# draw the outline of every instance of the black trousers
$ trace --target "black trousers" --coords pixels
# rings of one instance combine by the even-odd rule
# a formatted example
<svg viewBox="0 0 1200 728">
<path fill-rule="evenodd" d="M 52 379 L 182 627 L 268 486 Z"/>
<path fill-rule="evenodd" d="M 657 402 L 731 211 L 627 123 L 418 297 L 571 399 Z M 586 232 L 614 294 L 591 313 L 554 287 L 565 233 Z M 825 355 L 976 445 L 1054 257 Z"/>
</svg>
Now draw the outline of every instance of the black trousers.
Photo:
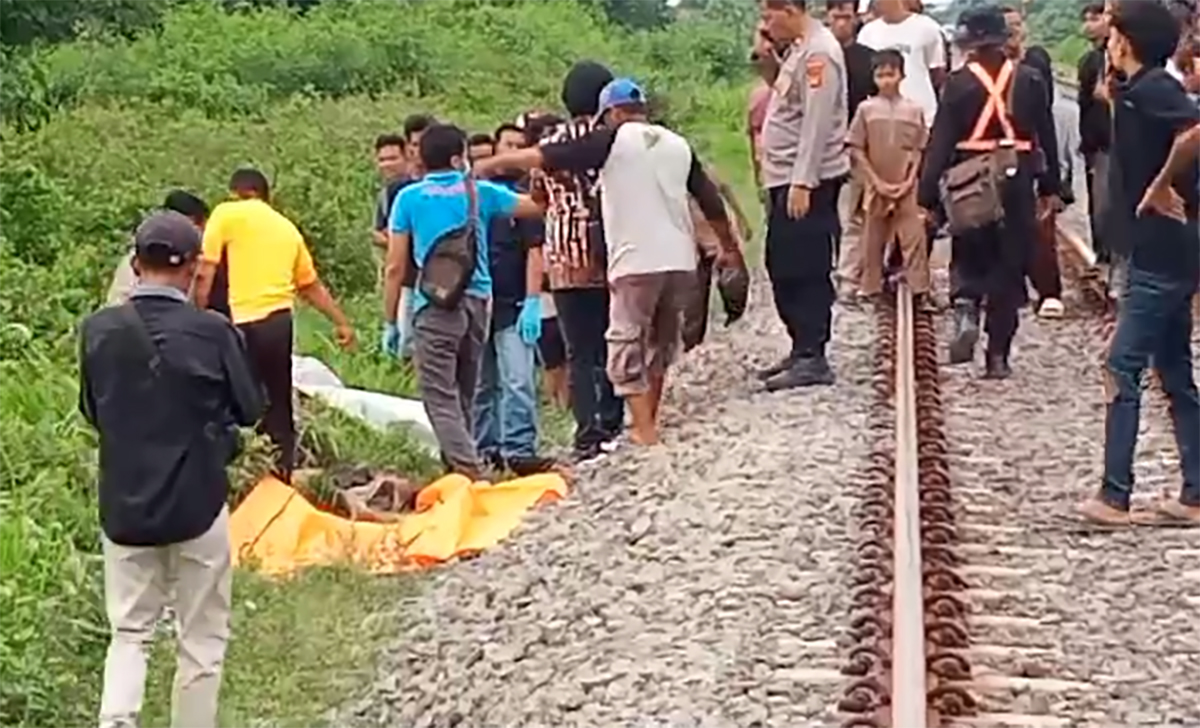
<svg viewBox="0 0 1200 728">
<path fill-rule="evenodd" d="M 1097 155 L 1107 153 L 1090 153 L 1084 155 L 1086 188 L 1087 194 L 1087 208 L 1093 249 L 1099 262 L 1108 262 L 1110 258 L 1109 248 L 1105 243 L 1105 238 L 1099 218 L 1096 191 Z M 1107 162 L 1099 172 L 1107 173 Z"/>
<path fill-rule="evenodd" d="M 776 308 L 791 340 L 793 356 L 823 356 L 830 337 L 831 312 L 836 296 L 831 277 L 834 251 L 841 230 L 837 202 L 843 179 L 823 180 L 817 188 L 811 191 L 809 213 L 801 218 L 793 219 L 787 215 L 788 186 L 775 187 L 768 191 L 770 202 L 766 240 L 766 267 L 771 281 Z"/>
<path fill-rule="evenodd" d="M 285 482 L 290 482 L 295 463 L 296 433 L 293 416 L 292 371 L 293 323 L 292 311 L 284 309 L 273 313 L 262 319 L 238 325 L 245 340 L 249 361 L 253 372 L 265 391 L 267 404 L 263 418 L 257 430 L 266 435 L 276 449 L 275 462 L 275 475 Z"/>
<path fill-rule="evenodd" d="M 609 293 L 607 288 L 561 290 L 553 292 L 559 324 L 566 347 L 566 355 L 569 371 L 571 406 L 576 423 L 574 442 L 576 449 L 589 449 L 617 436 L 623 427 L 624 403 L 615 393 L 606 372 L 607 354 L 606 334 L 609 321 Z"/>
<path fill-rule="evenodd" d="M 1005 218 L 1002 222 L 952 237 L 951 280 L 953 301 L 970 301 L 983 306 L 986 316 L 987 350 L 989 354 L 1008 355 L 1018 324 L 1019 310 L 1026 302 L 1025 283 L 1038 233 L 1032 180 L 1023 172 L 1007 184 L 1004 192 Z"/>
</svg>

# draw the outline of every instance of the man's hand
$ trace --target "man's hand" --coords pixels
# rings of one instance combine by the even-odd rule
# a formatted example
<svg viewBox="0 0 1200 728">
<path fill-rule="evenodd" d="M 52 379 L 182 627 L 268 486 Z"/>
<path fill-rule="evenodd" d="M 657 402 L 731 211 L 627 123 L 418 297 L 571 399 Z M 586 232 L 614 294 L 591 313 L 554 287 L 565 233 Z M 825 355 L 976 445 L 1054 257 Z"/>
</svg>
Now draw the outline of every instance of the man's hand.
<svg viewBox="0 0 1200 728">
<path fill-rule="evenodd" d="M 1137 208 L 1137 215 L 1156 214 L 1181 222 L 1186 221 L 1184 204 L 1183 200 L 1174 190 L 1167 179 L 1156 177 L 1151 183 L 1145 192 Z"/>
<path fill-rule="evenodd" d="M 529 346 L 535 346 L 540 339 L 542 328 L 542 309 L 540 295 L 531 295 L 526 297 L 519 313 L 517 323 L 518 332 L 523 342 Z"/>
<path fill-rule="evenodd" d="M 340 347 L 345 350 L 350 350 L 354 348 L 355 344 L 355 332 L 349 323 L 342 323 L 335 326 L 335 339 Z"/>
<path fill-rule="evenodd" d="M 746 265 L 741 249 L 736 247 L 730 248 L 722 247 L 718 249 L 715 261 L 716 266 L 721 269 L 745 269 Z"/>
<path fill-rule="evenodd" d="M 401 335 L 398 324 L 395 321 L 385 322 L 383 333 L 381 339 L 381 348 L 384 354 L 392 356 L 398 356 L 402 345 Z"/>
<path fill-rule="evenodd" d="M 796 185 L 792 185 L 789 189 L 787 201 L 787 215 L 793 219 L 797 219 L 805 217 L 809 211 L 811 203 L 811 190 L 806 187 Z"/>
<path fill-rule="evenodd" d="M 1037 219 L 1044 220 L 1063 211 L 1065 207 L 1061 199 L 1058 195 L 1046 195 L 1038 198 L 1037 205 Z"/>
</svg>

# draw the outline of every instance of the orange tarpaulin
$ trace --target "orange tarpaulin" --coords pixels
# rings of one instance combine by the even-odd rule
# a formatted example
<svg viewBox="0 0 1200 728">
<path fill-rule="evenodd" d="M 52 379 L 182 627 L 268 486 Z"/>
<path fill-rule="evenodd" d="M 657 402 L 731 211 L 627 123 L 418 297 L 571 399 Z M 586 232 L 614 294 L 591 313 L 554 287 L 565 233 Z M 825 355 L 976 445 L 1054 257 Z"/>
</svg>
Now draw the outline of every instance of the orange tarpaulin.
<svg viewBox="0 0 1200 728">
<path fill-rule="evenodd" d="M 356 522 L 317 509 L 293 488 L 269 476 L 261 480 L 229 519 L 234 563 L 251 563 L 267 574 L 286 574 L 305 566 L 351 562 L 378 573 L 391 573 L 412 566 L 427 566 L 493 546 L 514 530 L 525 512 L 542 502 L 564 497 L 567 483 L 558 474 L 542 474 L 496 484 L 472 483 L 461 475 L 448 475 L 423 488 L 417 497 L 416 511 L 395 523 Z"/>
</svg>

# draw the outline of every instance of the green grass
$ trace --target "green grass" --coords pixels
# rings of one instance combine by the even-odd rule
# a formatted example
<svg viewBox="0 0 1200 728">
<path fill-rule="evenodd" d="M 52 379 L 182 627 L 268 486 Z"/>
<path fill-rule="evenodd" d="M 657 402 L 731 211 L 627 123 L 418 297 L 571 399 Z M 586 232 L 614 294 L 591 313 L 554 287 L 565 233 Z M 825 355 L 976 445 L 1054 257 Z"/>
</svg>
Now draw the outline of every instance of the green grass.
<svg viewBox="0 0 1200 728">
<path fill-rule="evenodd" d="M 232 632 L 221 694 L 220 721 L 223 728 L 244 728 L 269 725 L 281 728 L 310 728 L 327 725 L 327 710 L 350 700 L 372 681 L 379 651 L 399 637 L 406 625 L 408 602 L 419 592 L 420 576 L 376 577 L 346 569 L 309 569 L 289 581 L 277 582 L 240 570 L 235 578 Z M 169 703 L 174 663 L 174 640 L 160 639 L 155 649 L 147 691 L 147 705 L 141 724 L 148 726 L 169 725 Z"/>
</svg>

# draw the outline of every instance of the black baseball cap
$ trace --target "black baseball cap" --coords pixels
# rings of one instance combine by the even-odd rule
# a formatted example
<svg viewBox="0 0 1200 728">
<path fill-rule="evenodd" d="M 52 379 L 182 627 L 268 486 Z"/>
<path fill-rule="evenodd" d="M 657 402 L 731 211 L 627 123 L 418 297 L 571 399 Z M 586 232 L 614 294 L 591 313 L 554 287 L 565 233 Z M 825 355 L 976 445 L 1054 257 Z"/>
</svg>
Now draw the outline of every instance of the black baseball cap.
<svg viewBox="0 0 1200 728">
<path fill-rule="evenodd" d="M 136 257 L 141 261 L 154 265 L 170 267 L 178 267 L 198 257 L 202 242 L 200 232 L 189 218 L 178 212 L 166 210 L 153 213 L 140 224 L 134 234 L 134 248 Z"/>
</svg>

